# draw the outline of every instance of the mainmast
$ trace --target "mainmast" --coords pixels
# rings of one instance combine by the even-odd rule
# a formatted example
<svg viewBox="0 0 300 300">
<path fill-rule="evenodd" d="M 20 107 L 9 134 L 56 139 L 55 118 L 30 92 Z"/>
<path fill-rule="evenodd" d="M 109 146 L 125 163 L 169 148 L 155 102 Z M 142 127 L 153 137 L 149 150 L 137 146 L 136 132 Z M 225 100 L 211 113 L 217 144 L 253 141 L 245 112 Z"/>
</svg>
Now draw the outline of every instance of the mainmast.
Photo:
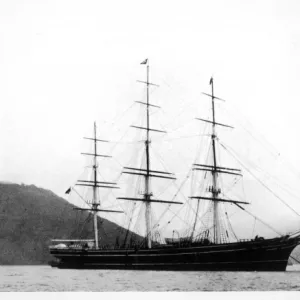
<svg viewBox="0 0 300 300">
<path fill-rule="evenodd" d="M 152 246 L 152 233 L 151 210 L 151 203 L 183 204 L 181 202 L 169 201 L 160 200 L 152 199 L 153 194 L 150 188 L 150 178 L 153 177 L 167 179 L 175 179 L 172 173 L 150 169 L 150 145 L 151 141 L 150 136 L 150 131 L 154 132 L 158 132 L 167 133 L 164 131 L 150 128 L 150 116 L 149 111 L 150 107 L 154 107 L 158 108 L 160 107 L 149 103 L 149 86 L 152 85 L 156 86 L 158 85 L 149 82 L 149 60 L 147 59 L 140 64 L 146 65 L 147 69 L 147 74 L 146 81 L 137 81 L 146 84 L 147 89 L 146 94 L 146 102 L 135 101 L 143 105 L 146 105 L 146 127 L 134 126 L 133 124 L 132 127 L 143 130 L 146 130 L 145 150 L 146 158 L 146 168 L 144 169 L 128 167 L 123 167 L 128 171 L 123 171 L 123 173 L 134 175 L 140 175 L 144 176 L 145 182 L 145 189 L 143 198 L 138 198 L 120 197 L 117 199 L 126 200 L 137 201 L 141 201 L 145 202 L 146 209 L 145 212 L 146 241 L 146 246 L 149 250 Z"/>
<path fill-rule="evenodd" d="M 97 142 L 107 142 L 109 141 L 98 139 L 97 136 L 97 131 L 96 122 L 94 122 L 94 134 L 93 138 L 85 137 L 84 139 L 92 140 L 94 143 L 94 149 L 93 153 L 80 153 L 84 155 L 93 156 L 93 180 L 78 180 L 76 186 L 80 186 L 91 187 L 93 190 L 93 194 L 91 206 L 90 208 L 73 208 L 79 210 L 88 210 L 93 212 L 94 237 L 95 239 L 95 248 L 97 249 L 99 248 L 98 227 L 98 212 L 104 212 L 123 213 L 122 211 L 108 210 L 99 208 L 101 204 L 100 201 L 100 197 L 98 197 L 98 188 L 117 188 L 116 183 L 103 181 L 98 181 L 97 176 L 98 163 L 97 162 L 97 157 L 102 157 L 109 158 L 112 156 L 97 154 Z"/>
<path fill-rule="evenodd" d="M 146 83 L 147 89 L 147 95 L 146 100 L 147 105 L 146 109 L 147 113 L 147 131 L 145 144 L 146 156 L 146 166 L 145 187 L 145 195 L 144 193 L 146 208 L 145 215 L 146 225 L 146 229 L 147 247 L 150 249 L 152 245 L 151 244 L 152 231 L 151 228 L 151 202 L 149 201 L 151 196 L 150 191 L 150 163 L 149 146 L 150 142 L 149 131 L 150 127 L 149 108 L 149 64 L 147 64 L 147 79 Z"/>
<path fill-rule="evenodd" d="M 210 186 L 208 191 L 212 194 L 212 197 L 195 196 L 189 197 L 198 200 L 195 220 L 193 228 L 191 237 L 193 238 L 198 216 L 199 204 L 199 200 L 209 200 L 213 201 L 213 239 L 214 243 L 221 243 L 220 225 L 219 210 L 219 202 L 227 203 L 244 204 L 250 204 L 246 202 L 227 199 L 222 199 L 218 197 L 222 190 L 218 187 L 218 174 L 220 173 L 233 175 L 242 176 L 240 169 L 229 168 L 225 167 L 218 166 L 217 160 L 216 149 L 216 125 L 225 127 L 234 128 L 231 126 L 227 125 L 216 122 L 215 113 L 215 99 L 223 101 L 225 100 L 214 96 L 214 81 L 212 77 L 210 80 L 211 90 L 211 94 L 202 93 L 207 96 L 211 97 L 212 105 L 212 120 L 209 120 L 197 118 L 198 120 L 206 122 L 212 124 L 212 132 L 211 136 L 213 160 L 213 165 L 199 164 L 194 164 L 195 168 L 193 170 L 207 171 L 212 173 L 212 186 Z"/>
</svg>

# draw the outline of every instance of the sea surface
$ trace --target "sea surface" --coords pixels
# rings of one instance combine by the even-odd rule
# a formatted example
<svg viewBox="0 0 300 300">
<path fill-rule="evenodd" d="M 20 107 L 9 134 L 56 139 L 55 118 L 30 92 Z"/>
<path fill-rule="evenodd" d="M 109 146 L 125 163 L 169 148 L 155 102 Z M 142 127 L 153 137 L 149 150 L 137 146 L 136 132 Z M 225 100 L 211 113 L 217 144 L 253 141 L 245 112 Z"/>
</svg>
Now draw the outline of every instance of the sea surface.
<svg viewBox="0 0 300 300">
<path fill-rule="evenodd" d="M 295 266 L 288 266 L 287 272 L 211 272 L 147 271 L 91 270 L 62 270 L 45 266 L 0 266 L 0 291 L 3 292 L 53 291 L 53 292 L 70 291 L 116 292 L 123 291 L 197 291 L 300 291 L 300 265 Z"/>
</svg>

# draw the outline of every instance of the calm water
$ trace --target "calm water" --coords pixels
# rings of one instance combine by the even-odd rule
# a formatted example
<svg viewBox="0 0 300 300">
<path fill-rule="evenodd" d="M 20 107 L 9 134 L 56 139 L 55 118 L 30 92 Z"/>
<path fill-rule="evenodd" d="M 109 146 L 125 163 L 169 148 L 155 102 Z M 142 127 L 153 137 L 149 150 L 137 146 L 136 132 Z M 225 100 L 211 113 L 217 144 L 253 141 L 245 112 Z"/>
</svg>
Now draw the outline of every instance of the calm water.
<svg viewBox="0 0 300 300">
<path fill-rule="evenodd" d="M 288 267 L 288 271 L 284 272 L 186 272 L 148 271 L 128 271 L 106 270 L 61 270 L 45 266 L 0 266 L 0 291 L 93 291 L 97 292 L 106 291 L 300 291 L 300 266 Z"/>
</svg>

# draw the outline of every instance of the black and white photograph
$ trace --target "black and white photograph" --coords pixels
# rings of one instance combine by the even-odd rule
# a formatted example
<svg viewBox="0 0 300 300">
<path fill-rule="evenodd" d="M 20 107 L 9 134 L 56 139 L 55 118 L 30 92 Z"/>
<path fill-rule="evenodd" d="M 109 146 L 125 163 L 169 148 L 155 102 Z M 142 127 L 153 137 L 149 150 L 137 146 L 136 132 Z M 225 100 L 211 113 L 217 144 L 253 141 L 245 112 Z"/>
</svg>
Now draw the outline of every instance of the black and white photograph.
<svg viewBox="0 0 300 300">
<path fill-rule="evenodd" d="M 0 292 L 174 292 L 163 296 L 169 297 L 177 292 L 202 292 L 192 295 L 202 298 L 216 293 L 221 297 L 237 292 L 242 296 L 253 297 L 251 292 L 270 292 L 276 297 L 297 299 L 300 288 L 300 0 L 200 0 L 196 1 L 140 0 L 0 0 Z"/>
</svg>

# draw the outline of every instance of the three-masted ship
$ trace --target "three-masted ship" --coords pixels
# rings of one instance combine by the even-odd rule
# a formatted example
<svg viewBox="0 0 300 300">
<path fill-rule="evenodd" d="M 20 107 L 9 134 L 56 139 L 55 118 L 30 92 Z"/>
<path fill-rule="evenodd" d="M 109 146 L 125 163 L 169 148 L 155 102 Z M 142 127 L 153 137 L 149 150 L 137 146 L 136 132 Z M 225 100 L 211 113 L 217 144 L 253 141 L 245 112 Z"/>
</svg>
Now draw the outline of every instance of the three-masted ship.
<svg viewBox="0 0 300 300">
<path fill-rule="evenodd" d="M 210 184 L 203 194 L 189 196 L 190 201 L 196 201 L 195 216 L 191 223 L 189 234 L 183 237 L 165 238 L 163 242 L 154 241 L 151 206 L 164 204 L 171 205 L 181 205 L 183 202 L 156 199 L 151 190 L 150 180 L 175 180 L 174 173 L 153 169 L 151 165 L 150 154 L 151 132 L 164 132 L 150 127 L 150 120 L 149 107 L 156 106 L 149 102 L 149 86 L 153 84 L 149 80 L 149 68 L 148 59 L 142 63 L 147 67 L 147 79 L 143 82 L 146 86 L 146 102 L 138 102 L 146 108 L 146 126 L 131 126 L 146 132 L 144 155 L 145 161 L 142 169 L 135 166 L 124 167 L 123 173 L 133 176 L 142 176 L 144 189 L 141 197 L 118 197 L 119 201 L 143 202 L 145 206 L 145 238 L 139 237 L 134 244 L 127 242 L 127 233 L 123 242 L 105 248 L 99 241 L 97 223 L 98 213 L 122 213 L 122 211 L 103 209 L 98 198 L 97 190 L 104 188 L 109 189 L 118 188 L 117 183 L 104 181 L 100 181 L 97 176 L 97 157 L 107 157 L 97 153 L 97 144 L 108 141 L 98 139 L 95 125 L 93 138 L 87 138 L 94 142 L 94 153 L 83 153 L 93 157 L 93 180 L 79 180 L 76 185 L 87 187 L 93 191 L 92 201 L 89 208 L 82 208 L 88 210 L 93 214 L 94 226 L 94 239 L 53 240 L 49 251 L 57 260 L 55 266 L 59 268 L 135 269 L 162 270 L 219 270 L 256 271 L 285 271 L 291 252 L 300 242 L 300 232 L 290 235 L 283 235 L 273 238 L 267 238 L 257 237 L 251 240 L 242 240 L 230 241 L 224 237 L 228 232 L 224 231 L 220 216 L 220 204 L 234 205 L 243 211 L 248 202 L 224 197 L 218 180 L 220 175 L 235 176 L 241 176 L 241 169 L 221 166 L 217 162 L 216 145 L 216 126 L 231 127 L 215 121 L 215 100 L 222 100 L 214 95 L 214 82 L 212 77 L 210 81 L 211 94 L 205 94 L 211 98 L 212 110 L 212 120 L 198 119 L 211 125 L 211 150 L 212 164 L 193 164 L 193 172 L 204 172 L 211 177 Z M 210 224 L 201 232 L 196 234 L 197 222 L 201 221 L 199 214 L 199 207 L 202 202 L 209 203 L 206 213 L 211 213 Z"/>
</svg>

